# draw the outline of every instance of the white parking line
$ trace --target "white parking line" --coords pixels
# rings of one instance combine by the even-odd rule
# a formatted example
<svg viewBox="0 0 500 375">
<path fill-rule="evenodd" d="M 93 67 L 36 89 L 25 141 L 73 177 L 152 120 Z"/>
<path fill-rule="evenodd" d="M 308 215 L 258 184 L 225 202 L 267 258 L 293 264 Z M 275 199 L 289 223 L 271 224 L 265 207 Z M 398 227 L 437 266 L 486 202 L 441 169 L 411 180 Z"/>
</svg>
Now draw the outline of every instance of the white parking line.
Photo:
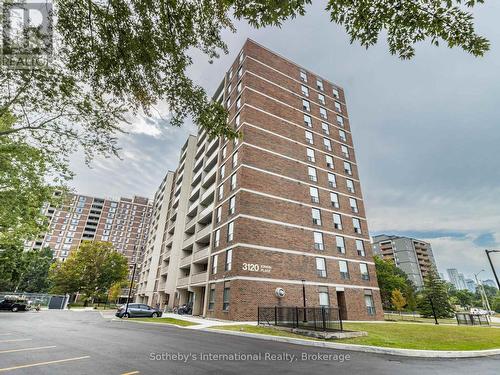
<svg viewBox="0 0 500 375">
<path fill-rule="evenodd" d="M 26 338 L 28 339 L 18 339 L 4 340 L 0 340 L 0 343 L 15 342 L 25 341 L 29 341 L 33 340 L 30 338 Z"/>
<path fill-rule="evenodd" d="M 28 348 L 16 349 L 6 350 L 0 351 L 0 354 L 11 353 L 17 352 L 28 351 L 40 350 L 45 349 L 56 348 L 56 346 L 45 346 L 41 347 L 32 347 Z"/>
<path fill-rule="evenodd" d="M 5 372 L 18 369 L 40 366 L 52 364 L 79 360 L 86 359 L 90 358 L 90 356 L 84 356 L 80 357 L 77 357 L 58 360 L 28 364 L 16 366 L 5 368 L 0 368 L 0 372 Z"/>
</svg>

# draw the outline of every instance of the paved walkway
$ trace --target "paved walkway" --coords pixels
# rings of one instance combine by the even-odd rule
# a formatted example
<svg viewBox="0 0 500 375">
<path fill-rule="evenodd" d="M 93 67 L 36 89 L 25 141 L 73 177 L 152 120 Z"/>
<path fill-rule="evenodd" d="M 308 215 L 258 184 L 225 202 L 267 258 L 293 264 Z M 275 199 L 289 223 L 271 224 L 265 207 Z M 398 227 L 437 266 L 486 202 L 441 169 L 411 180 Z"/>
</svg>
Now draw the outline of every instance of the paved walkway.
<svg viewBox="0 0 500 375">
<path fill-rule="evenodd" d="M 184 320 L 198 324 L 196 325 L 185 327 L 191 329 L 203 329 L 216 326 L 238 325 L 242 324 L 253 325 L 257 325 L 257 322 L 252 322 L 230 321 L 220 320 L 205 318 L 197 316 L 186 315 L 182 315 L 171 313 L 164 313 L 162 317 L 165 318 L 170 318 Z"/>
</svg>

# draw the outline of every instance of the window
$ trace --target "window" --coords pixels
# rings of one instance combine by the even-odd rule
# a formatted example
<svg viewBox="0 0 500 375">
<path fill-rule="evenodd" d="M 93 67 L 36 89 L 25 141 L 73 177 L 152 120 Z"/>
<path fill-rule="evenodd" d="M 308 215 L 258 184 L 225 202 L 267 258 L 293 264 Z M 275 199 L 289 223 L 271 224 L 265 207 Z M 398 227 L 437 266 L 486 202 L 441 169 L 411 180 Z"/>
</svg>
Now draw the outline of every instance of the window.
<svg viewBox="0 0 500 375">
<path fill-rule="evenodd" d="M 303 110 L 308 111 L 310 111 L 310 102 L 307 100 L 303 99 L 303 108 L 302 106 Z"/>
<path fill-rule="evenodd" d="M 316 265 L 317 275 L 324 278 L 327 277 L 326 265 L 326 261 L 325 258 L 321 258 L 317 257 L 316 260 Z"/>
<path fill-rule="evenodd" d="M 233 145 L 235 149 L 237 145 L 238 145 L 239 141 L 239 139 L 237 137 L 233 139 Z"/>
<path fill-rule="evenodd" d="M 244 58 L 244 56 L 243 51 L 242 51 L 239 56 L 239 63 L 242 63 Z"/>
<path fill-rule="evenodd" d="M 314 225 L 321 225 L 321 213 L 319 209 L 313 208 L 312 211 L 312 220 Z"/>
<path fill-rule="evenodd" d="M 325 100 L 325 96 L 322 94 L 318 93 L 318 100 L 321 104 L 325 105 L 326 104 Z"/>
<path fill-rule="evenodd" d="M 218 192 L 218 199 L 219 201 L 223 199 L 224 193 L 224 186 L 222 183 L 219 187 Z"/>
<path fill-rule="evenodd" d="M 300 73 L 300 77 L 301 81 L 305 82 L 306 84 L 307 82 L 307 75 L 305 71 L 301 70 Z"/>
<path fill-rule="evenodd" d="M 340 275 L 342 279 L 349 279 L 349 276 L 348 265 L 347 261 L 340 260 L 339 263 L 339 265 Z"/>
<path fill-rule="evenodd" d="M 219 206 L 216 211 L 216 223 L 219 223 L 221 220 L 222 210 L 222 206 Z"/>
<path fill-rule="evenodd" d="M 321 232 L 313 232 L 314 236 L 314 248 L 317 250 L 324 250 L 323 235 Z"/>
<path fill-rule="evenodd" d="M 214 247 L 218 247 L 220 243 L 220 229 L 218 229 L 215 231 L 214 242 Z"/>
<path fill-rule="evenodd" d="M 218 255 L 213 255 L 212 258 L 211 269 L 211 273 L 216 275 L 217 271 Z"/>
<path fill-rule="evenodd" d="M 337 124 L 342 127 L 344 127 L 344 120 L 342 116 L 338 115 L 336 116 L 337 122 Z"/>
<path fill-rule="evenodd" d="M 337 186 L 336 180 L 336 176 L 332 173 L 328 173 L 328 183 L 329 187 L 334 188 Z"/>
<path fill-rule="evenodd" d="M 317 178 L 316 169 L 312 167 L 308 167 L 308 172 L 309 180 L 315 182 L 317 182 Z"/>
<path fill-rule="evenodd" d="M 349 159 L 349 151 L 347 147 L 348 146 L 342 145 L 341 146 L 341 150 L 342 154 L 345 158 Z"/>
<path fill-rule="evenodd" d="M 236 127 L 239 127 L 240 123 L 240 114 L 238 114 L 235 119 L 235 123 Z"/>
<path fill-rule="evenodd" d="M 231 104 L 230 96 L 226 101 L 226 109 L 230 109 L 229 108 Z"/>
<path fill-rule="evenodd" d="M 334 88 L 333 87 L 332 92 L 333 96 L 338 99 L 340 96 L 338 89 Z"/>
<path fill-rule="evenodd" d="M 346 133 L 342 130 L 339 129 L 339 137 L 342 142 L 347 142 L 347 140 Z"/>
<path fill-rule="evenodd" d="M 241 105 L 241 97 L 239 97 L 236 102 L 236 109 L 240 109 Z"/>
<path fill-rule="evenodd" d="M 229 215 L 231 215 L 235 213 L 235 196 L 234 196 L 229 199 Z"/>
<path fill-rule="evenodd" d="M 323 140 L 324 148 L 328 151 L 332 151 L 331 141 L 327 138 L 323 138 Z"/>
<path fill-rule="evenodd" d="M 237 180 L 237 176 L 235 172 L 231 177 L 230 182 L 230 189 L 231 191 L 235 189 L 236 188 Z"/>
<path fill-rule="evenodd" d="M 243 69 L 241 66 L 238 70 L 237 75 L 238 78 L 242 78 L 241 77 L 243 73 Z"/>
<path fill-rule="evenodd" d="M 318 78 L 317 81 L 317 89 L 323 91 L 324 89 L 322 80 Z"/>
<path fill-rule="evenodd" d="M 371 316 L 375 315 L 375 308 L 371 290 L 365 290 L 364 297 L 365 303 L 367 310 L 368 315 L 372 315 Z"/>
<path fill-rule="evenodd" d="M 231 242 L 233 240 L 234 234 L 234 221 L 228 223 L 227 240 L 227 242 Z"/>
<path fill-rule="evenodd" d="M 336 111 L 340 113 L 342 112 L 341 105 L 339 102 L 335 101 L 334 103 Z"/>
<path fill-rule="evenodd" d="M 325 135 L 329 135 L 330 134 L 329 130 L 329 126 L 328 124 L 323 122 L 322 125 L 322 130 Z"/>
<path fill-rule="evenodd" d="M 334 160 L 332 156 L 328 155 L 325 156 L 326 162 L 326 164 L 328 168 L 333 169 L 334 169 Z"/>
<path fill-rule="evenodd" d="M 359 256 L 365 256 L 364 244 L 362 240 L 356 240 L 356 246 L 357 252 Z"/>
<path fill-rule="evenodd" d="M 351 193 L 355 193 L 354 183 L 353 180 L 347 179 L 346 180 L 346 184 L 347 190 Z"/>
<path fill-rule="evenodd" d="M 306 142 L 310 144 L 314 144 L 313 135 L 313 133 L 308 131 L 305 131 L 305 134 Z"/>
<path fill-rule="evenodd" d="M 230 282 L 224 282 L 223 299 L 223 311 L 228 311 L 230 306 Z"/>
<path fill-rule="evenodd" d="M 328 287 L 319 287 L 318 290 L 319 301 L 319 305 L 322 307 L 326 307 L 330 306 L 329 302 L 329 298 Z"/>
<path fill-rule="evenodd" d="M 334 212 L 333 216 L 333 220 L 334 228 L 340 230 L 342 230 L 342 222 L 341 215 L 339 214 L 335 214 Z"/>
<path fill-rule="evenodd" d="M 307 86 L 301 85 L 301 91 L 304 96 L 308 97 L 309 95 L 309 90 Z"/>
<path fill-rule="evenodd" d="M 307 160 L 311 162 L 315 162 L 315 154 L 313 149 L 307 148 L 306 151 L 307 156 Z"/>
<path fill-rule="evenodd" d="M 352 173 L 351 164 L 348 162 L 344 162 L 344 169 L 345 173 L 349 174 L 347 175 L 352 175 Z"/>
<path fill-rule="evenodd" d="M 314 203 L 319 203 L 319 193 L 318 189 L 314 187 L 310 187 L 310 191 L 311 201 Z"/>
<path fill-rule="evenodd" d="M 336 236 L 336 244 L 338 252 L 339 252 L 343 254 L 345 253 L 345 243 L 344 238 L 340 236 Z"/>
<path fill-rule="evenodd" d="M 213 284 L 211 284 L 210 288 L 209 297 L 208 310 L 213 310 L 215 306 L 215 285 Z"/>
<path fill-rule="evenodd" d="M 237 86 L 237 92 L 240 93 L 242 88 L 242 82 L 240 81 Z"/>
<path fill-rule="evenodd" d="M 352 221 L 353 226 L 354 230 L 354 232 L 360 234 L 362 233 L 360 220 L 357 218 L 353 218 Z"/>
<path fill-rule="evenodd" d="M 330 198 L 332 206 L 335 208 L 339 208 L 340 207 L 338 195 L 339 194 L 331 192 L 330 194 Z"/>
<path fill-rule="evenodd" d="M 221 158 L 224 159 L 226 158 L 227 152 L 227 148 L 228 147 L 224 146 L 221 153 Z"/>
<path fill-rule="evenodd" d="M 357 202 L 356 199 L 352 198 L 349 198 L 349 201 L 351 209 L 352 212 L 356 213 L 360 212 L 358 210 Z"/>
<path fill-rule="evenodd" d="M 237 151 L 233 154 L 232 159 L 232 166 L 233 168 L 237 165 L 238 161 L 238 153 Z"/>
<path fill-rule="evenodd" d="M 367 264 L 365 263 L 361 263 L 359 264 L 360 268 L 360 272 L 362 280 L 369 280 L 370 278 Z"/>
<path fill-rule="evenodd" d="M 220 168 L 220 179 L 223 179 L 225 176 L 225 164 L 223 164 Z"/>
<path fill-rule="evenodd" d="M 226 251 L 225 272 L 226 271 L 231 271 L 232 265 L 232 249 L 230 249 Z"/>
<path fill-rule="evenodd" d="M 310 116 L 305 114 L 304 115 L 304 124 L 309 127 L 311 128 L 312 126 L 312 120 Z"/>
<path fill-rule="evenodd" d="M 327 118 L 327 112 L 325 108 L 321 107 L 320 108 L 320 115 L 322 118 L 326 120 Z"/>
<path fill-rule="evenodd" d="M 229 80 L 231 80 L 233 76 L 233 72 L 231 69 L 229 72 Z"/>
</svg>

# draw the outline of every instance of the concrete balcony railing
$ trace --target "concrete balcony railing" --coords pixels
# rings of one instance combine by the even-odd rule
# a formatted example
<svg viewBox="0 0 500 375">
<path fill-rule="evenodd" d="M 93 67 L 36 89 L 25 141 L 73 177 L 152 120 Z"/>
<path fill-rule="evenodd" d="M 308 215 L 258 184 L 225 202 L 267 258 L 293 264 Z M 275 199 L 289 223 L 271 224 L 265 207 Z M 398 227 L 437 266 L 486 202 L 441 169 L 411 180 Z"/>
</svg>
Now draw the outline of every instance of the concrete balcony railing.
<svg viewBox="0 0 500 375">
<path fill-rule="evenodd" d="M 192 257 L 193 256 L 189 255 L 185 257 L 180 260 L 179 266 L 181 267 L 191 264 L 192 258 Z"/>
<path fill-rule="evenodd" d="M 213 201 L 213 199 L 212 195 L 214 194 L 215 190 L 215 184 L 214 184 L 204 192 L 201 196 L 200 203 L 205 204 L 209 201 Z"/>
<path fill-rule="evenodd" d="M 210 205 L 205 208 L 199 213 L 198 218 L 201 220 L 205 219 L 208 215 L 211 215 L 214 209 L 214 204 L 213 201 Z"/>
<path fill-rule="evenodd" d="M 212 229 L 212 225 L 210 224 L 208 225 L 196 233 L 196 238 L 197 240 L 203 238 L 211 233 Z"/>
<path fill-rule="evenodd" d="M 193 234 L 188 238 L 183 241 L 182 249 L 188 248 L 189 247 L 194 243 L 195 239 L 195 235 Z"/>
<path fill-rule="evenodd" d="M 182 277 L 178 279 L 177 284 L 178 287 L 185 286 L 189 284 L 189 281 L 190 277 L 188 276 L 186 277 Z"/>
<path fill-rule="evenodd" d="M 197 251 L 193 254 L 193 262 L 195 262 L 205 258 L 208 258 L 210 246 L 208 246 L 204 248 Z"/>
<path fill-rule="evenodd" d="M 192 275 L 191 278 L 191 284 L 206 282 L 207 281 L 208 273 L 207 271 L 200 273 Z"/>
<path fill-rule="evenodd" d="M 169 267 L 167 264 L 166 266 L 162 266 L 160 270 L 160 275 L 162 276 L 167 274 L 168 273 L 168 269 Z"/>
</svg>

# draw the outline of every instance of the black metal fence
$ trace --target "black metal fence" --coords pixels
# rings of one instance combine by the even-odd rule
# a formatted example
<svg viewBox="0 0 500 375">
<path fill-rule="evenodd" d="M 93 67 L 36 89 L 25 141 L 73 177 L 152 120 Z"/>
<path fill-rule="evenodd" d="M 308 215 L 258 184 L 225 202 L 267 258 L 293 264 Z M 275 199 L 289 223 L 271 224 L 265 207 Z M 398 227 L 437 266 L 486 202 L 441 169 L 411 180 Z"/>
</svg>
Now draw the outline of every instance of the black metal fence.
<svg viewBox="0 0 500 375">
<path fill-rule="evenodd" d="M 318 331 L 343 331 L 342 321 L 338 308 L 330 307 L 284 307 L 280 306 L 268 307 L 262 307 L 258 306 L 258 325 L 264 324 L 284 327 L 295 328 Z"/>
<path fill-rule="evenodd" d="M 486 315 L 482 315 L 466 313 L 455 313 L 458 325 L 489 325 L 489 321 Z"/>
</svg>

